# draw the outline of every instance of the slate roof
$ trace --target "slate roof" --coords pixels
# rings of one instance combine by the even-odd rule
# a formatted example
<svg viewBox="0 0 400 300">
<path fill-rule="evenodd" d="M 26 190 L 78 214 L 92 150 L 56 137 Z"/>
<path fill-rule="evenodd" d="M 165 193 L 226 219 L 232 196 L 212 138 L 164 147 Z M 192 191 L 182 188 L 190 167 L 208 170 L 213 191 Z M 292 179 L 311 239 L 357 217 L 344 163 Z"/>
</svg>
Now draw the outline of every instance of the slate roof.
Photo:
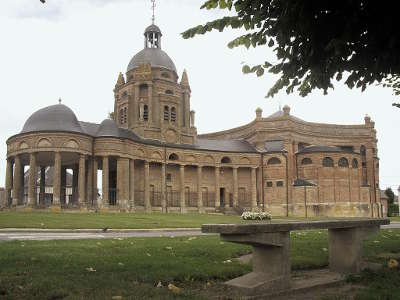
<svg viewBox="0 0 400 300">
<path fill-rule="evenodd" d="M 73 111 L 68 107 L 62 104 L 58 104 L 49 106 L 39 110 L 32 114 L 25 123 L 21 133 L 25 133 L 43 131 L 64 131 L 82 133 L 82 129 L 80 123 L 77 119 Z"/>
<path fill-rule="evenodd" d="M 268 119 L 281 118 L 285 116 L 284 111 L 280 110 L 272 114 L 265 118 Z M 303 120 L 294 116 L 290 115 L 289 114 L 289 118 L 299 121 L 303 121 Z"/>
<path fill-rule="evenodd" d="M 315 186 L 317 185 L 307 180 L 303 179 L 296 179 L 293 184 L 293 186 Z"/>
<path fill-rule="evenodd" d="M 284 147 L 284 141 L 280 140 L 277 140 L 273 141 L 267 141 L 264 143 L 264 147 L 267 152 L 280 152 L 285 150 Z"/>
<path fill-rule="evenodd" d="M 158 146 L 165 146 L 188 149 L 233 152 L 256 153 L 257 151 L 251 144 L 243 140 L 219 140 L 202 138 L 198 138 L 194 145 L 180 144 L 166 144 L 157 140 L 143 139 L 130 130 L 119 128 L 113 120 L 107 119 L 100 124 L 78 121 L 73 111 L 63 104 L 58 104 L 41 109 L 34 113 L 26 122 L 23 129 L 20 134 L 35 132 L 50 132 L 55 131 L 64 132 L 79 133 L 95 137 L 111 137 L 115 138 L 128 139 L 138 143 L 147 144 Z"/>
<path fill-rule="evenodd" d="M 161 33 L 161 31 L 159 27 L 157 25 L 153 24 L 151 25 L 146 28 L 144 33 L 146 34 L 148 32 L 154 32 Z"/>
<path fill-rule="evenodd" d="M 342 148 L 334 146 L 309 146 L 304 148 L 303 149 L 298 151 L 298 153 L 307 153 L 324 152 L 338 152 L 340 153 L 347 152 Z"/>
<path fill-rule="evenodd" d="M 138 65 L 149 63 L 153 67 L 159 67 L 174 71 L 176 73 L 178 72 L 174 63 L 167 53 L 162 50 L 158 48 L 145 48 L 134 56 L 131 60 L 128 66 L 127 71 L 134 69 L 140 66 Z"/>
</svg>

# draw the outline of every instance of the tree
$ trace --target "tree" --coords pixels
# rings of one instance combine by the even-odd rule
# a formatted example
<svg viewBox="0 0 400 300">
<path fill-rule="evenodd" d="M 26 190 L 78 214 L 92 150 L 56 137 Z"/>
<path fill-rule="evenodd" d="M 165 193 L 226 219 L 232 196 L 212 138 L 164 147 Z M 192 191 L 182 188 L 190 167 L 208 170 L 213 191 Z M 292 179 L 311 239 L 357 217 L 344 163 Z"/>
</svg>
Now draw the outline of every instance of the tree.
<svg viewBox="0 0 400 300">
<path fill-rule="evenodd" d="M 114 116 L 115 116 L 114 112 L 109 112 L 108 115 L 108 119 L 114 120 Z"/>
<path fill-rule="evenodd" d="M 395 196 L 394 193 L 390 187 L 385 190 L 385 194 L 388 198 L 388 204 L 390 205 L 394 204 L 394 200 Z"/>
<path fill-rule="evenodd" d="M 243 67 L 243 73 L 256 73 L 258 77 L 264 75 L 265 71 L 281 76 L 270 89 L 266 97 L 272 97 L 283 89 L 289 94 L 296 91 L 303 97 L 315 89 L 321 89 L 325 94 L 334 87 L 332 82 L 344 79 L 344 83 L 350 88 L 360 88 L 363 92 L 370 84 L 379 84 L 393 89 L 395 95 L 400 95 L 400 33 L 396 25 L 398 18 L 397 1 L 341 0 L 343 1 L 298 0 L 208 0 L 200 8 L 205 9 L 222 9 L 227 11 L 227 16 L 187 30 L 181 35 L 186 39 L 215 30 L 222 32 L 225 28 L 244 29 L 249 33 L 239 36 L 227 45 L 231 48 L 242 46 L 249 47 L 267 46 L 273 49 L 277 58 L 276 62 L 264 62 L 259 65 Z"/>
</svg>

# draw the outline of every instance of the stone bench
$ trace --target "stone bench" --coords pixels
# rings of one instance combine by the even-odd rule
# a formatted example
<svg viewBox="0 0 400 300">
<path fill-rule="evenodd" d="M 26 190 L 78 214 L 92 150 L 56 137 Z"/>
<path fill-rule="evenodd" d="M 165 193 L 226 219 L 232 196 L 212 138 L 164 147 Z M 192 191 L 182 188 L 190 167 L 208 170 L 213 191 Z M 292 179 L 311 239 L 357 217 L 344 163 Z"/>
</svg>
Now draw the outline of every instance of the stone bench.
<svg viewBox="0 0 400 300">
<path fill-rule="evenodd" d="M 356 219 L 352 220 L 341 220 L 298 222 L 276 223 L 226 224 L 207 224 L 202 226 L 202 233 L 219 233 L 222 240 L 230 242 L 252 245 L 253 249 L 253 272 L 226 282 L 229 287 L 237 289 L 241 293 L 247 295 L 254 295 L 285 290 L 291 288 L 290 237 L 290 232 L 299 230 L 328 229 L 329 247 L 329 267 L 330 271 L 342 274 L 358 273 L 361 269 L 361 253 L 362 241 L 372 234 L 379 232 L 381 225 L 386 225 L 390 223 L 390 219 Z"/>
</svg>

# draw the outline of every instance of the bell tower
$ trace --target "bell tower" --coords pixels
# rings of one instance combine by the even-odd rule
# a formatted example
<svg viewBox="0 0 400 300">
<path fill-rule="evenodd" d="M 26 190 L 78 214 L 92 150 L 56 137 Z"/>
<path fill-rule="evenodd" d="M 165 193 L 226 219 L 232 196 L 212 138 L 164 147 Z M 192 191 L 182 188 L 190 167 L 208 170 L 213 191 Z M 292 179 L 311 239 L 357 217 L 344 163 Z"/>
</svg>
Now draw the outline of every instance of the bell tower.
<svg viewBox="0 0 400 300">
<path fill-rule="evenodd" d="M 190 103 L 191 91 L 186 69 L 183 73 L 180 81 L 173 61 L 161 47 L 162 33 L 159 27 L 154 24 L 154 14 L 153 16 L 153 24 L 147 27 L 144 33 L 144 49 L 138 53 L 131 59 L 125 76 L 121 73 L 118 77 L 114 92 L 115 96 L 114 118 L 118 126 L 132 131 L 144 139 L 150 139 L 172 144 L 195 144 L 197 132 L 194 122 L 194 111 L 190 111 Z"/>
</svg>

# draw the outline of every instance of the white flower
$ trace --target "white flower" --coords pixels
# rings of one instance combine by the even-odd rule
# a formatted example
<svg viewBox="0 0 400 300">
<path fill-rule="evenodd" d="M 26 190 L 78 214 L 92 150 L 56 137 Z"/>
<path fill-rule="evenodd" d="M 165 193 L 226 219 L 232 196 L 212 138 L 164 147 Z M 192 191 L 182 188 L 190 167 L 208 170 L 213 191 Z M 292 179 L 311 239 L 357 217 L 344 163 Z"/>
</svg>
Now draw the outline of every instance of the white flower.
<svg viewBox="0 0 400 300">
<path fill-rule="evenodd" d="M 253 212 L 249 212 L 247 211 L 242 213 L 241 218 L 244 220 L 271 220 L 272 216 L 269 213 L 258 210 L 259 211 Z"/>
</svg>

